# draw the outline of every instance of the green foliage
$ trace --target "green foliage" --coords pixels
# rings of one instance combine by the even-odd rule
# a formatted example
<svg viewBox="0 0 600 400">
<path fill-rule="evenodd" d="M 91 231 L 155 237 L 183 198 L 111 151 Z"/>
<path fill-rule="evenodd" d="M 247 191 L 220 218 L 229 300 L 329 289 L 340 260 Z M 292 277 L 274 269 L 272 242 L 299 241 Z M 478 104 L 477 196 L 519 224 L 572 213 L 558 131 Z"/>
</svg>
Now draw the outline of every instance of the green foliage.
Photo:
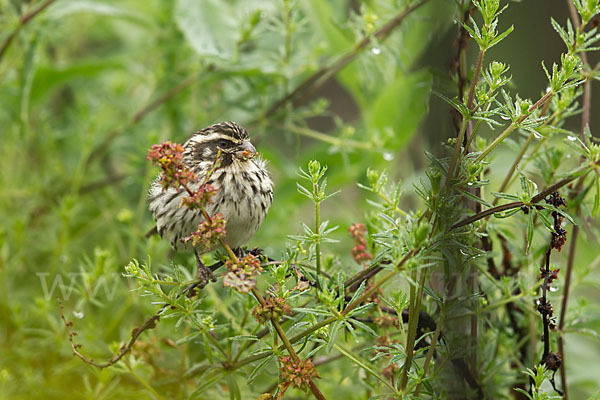
<svg viewBox="0 0 600 400">
<path fill-rule="evenodd" d="M 457 1 L 350 0 L 114 1 L 41 0 L 25 2 L 0 1 L 0 123 L 3 129 L 0 150 L 0 337 L 0 398 L 210 398 L 255 399 L 266 392 L 298 399 L 314 395 L 313 382 L 327 398 L 509 398 L 519 392 L 528 399 L 550 399 L 564 384 L 560 375 L 564 370 L 571 398 L 586 398 L 597 388 L 598 369 L 589 360 L 599 356 L 597 248 L 600 147 L 589 123 L 584 87 L 600 73 L 582 54 L 595 54 L 600 36 L 594 22 L 600 12 L 599 0 L 573 0 L 580 20 L 527 21 L 551 26 L 567 47 L 551 68 L 539 60 L 548 82 L 537 101 L 521 97 L 512 77 L 524 74 L 504 61 L 484 61 L 515 34 L 500 0 Z M 145 197 L 157 170 L 143 159 L 150 146 L 168 140 L 181 143 L 195 130 L 221 120 L 234 120 L 248 128 L 275 181 L 274 205 L 250 247 L 259 246 L 270 260 L 252 257 L 256 274 L 243 293 L 223 286 L 224 268 L 216 271 L 220 279 L 192 296 L 194 259 L 188 254 L 171 254 L 167 241 L 143 235 L 153 226 Z M 444 147 L 425 150 L 423 120 L 428 113 L 432 89 L 456 111 L 457 131 Z M 442 34 L 453 36 L 453 17 L 466 31 L 451 74 L 422 65 Z M 563 371 L 548 361 L 559 351 L 559 337 L 564 340 Z M 119 361 L 101 370 L 86 364 L 72 352 L 85 356 L 87 364 L 100 364 L 120 353 Z M 217 253 L 202 255 L 206 265 L 234 257 Z M 451 119 L 436 120 L 432 142 L 440 142 L 439 132 Z M 78 336 L 68 336 L 55 297 L 62 299 L 68 329 Z M 570 232 L 561 254 L 551 244 L 564 237 L 563 228 Z M 550 202 L 555 191 L 562 193 L 568 207 Z M 576 246 L 570 247 L 575 224 L 580 228 Z M 466 51 L 475 44 L 476 58 Z M 570 275 L 570 293 L 563 285 Z M 427 166 L 417 161 L 424 152 Z"/>
</svg>

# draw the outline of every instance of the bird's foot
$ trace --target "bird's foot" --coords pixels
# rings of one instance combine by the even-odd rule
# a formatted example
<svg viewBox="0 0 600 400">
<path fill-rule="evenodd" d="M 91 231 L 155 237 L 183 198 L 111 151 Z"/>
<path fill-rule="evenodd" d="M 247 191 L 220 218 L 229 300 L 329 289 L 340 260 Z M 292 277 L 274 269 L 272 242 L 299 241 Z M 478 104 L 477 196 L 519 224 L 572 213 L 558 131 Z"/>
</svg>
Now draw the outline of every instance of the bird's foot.
<svg viewBox="0 0 600 400">
<path fill-rule="evenodd" d="M 184 289 L 188 297 L 192 297 L 196 295 L 196 289 L 200 290 L 204 288 L 209 282 L 216 282 L 217 280 L 211 268 L 206 266 L 201 260 L 199 254 L 195 251 L 194 251 L 196 258 L 196 280 L 198 281 Z"/>
</svg>

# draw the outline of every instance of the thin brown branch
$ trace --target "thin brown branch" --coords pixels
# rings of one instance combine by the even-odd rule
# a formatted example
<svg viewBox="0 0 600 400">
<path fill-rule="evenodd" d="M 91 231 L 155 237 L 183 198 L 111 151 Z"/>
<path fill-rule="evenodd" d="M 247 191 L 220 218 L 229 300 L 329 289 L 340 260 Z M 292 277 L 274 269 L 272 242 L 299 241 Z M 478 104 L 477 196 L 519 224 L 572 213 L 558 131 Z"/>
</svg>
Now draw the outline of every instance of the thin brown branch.
<svg viewBox="0 0 600 400">
<path fill-rule="evenodd" d="M 521 207 L 525 205 L 522 201 L 517 201 L 490 208 L 460 221 L 452 226 L 449 230 L 453 230 L 472 223 L 483 218 L 485 218 L 496 213 Z M 533 197 L 529 203 L 533 204 L 537 203 L 545 199 L 548 195 L 571 182 L 579 177 L 579 175 L 572 176 L 562 179 L 551 185 Z M 590 171 L 586 172 L 581 176 L 584 176 Z"/>
<path fill-rule="evenodd" d="M 467 109 L 471 110 L 474 100 L 475 95 L 475 91 L 478 81 L 481 70 L 484 57 L 486 51 L 480 50 L 478 55 L 476 67 L 471 85 L 471 88 L 469 94 L 467 105 Z"/>
<path fill-rule="evenodd" d="M 404 10 L 389 21 L 371 36 L 366 37 L 356 45 L 352 49 L 330 65 L 322 67 L 307 78 L 301 83 L 291 92 L 274 103 L 264 114 L 263 118 L 267 118 L 273 115 L 280 109 L 287 104 L 291 102 L 297 103 L 323 84 L 356 58 L 372 41 L 373 36 L 380 41 L 385 40 L 402 22 L 404 18 L 427 2 L 429 0 L 421 0 L 409 6 Z"/>
<path fill-rule="evenodd" d="M 579 226 L 574 226 L 572 232 L 567 265 L 565 283 L 559 320 L 559 331 L 562 333 L 564 327 L 567 305 L 569 297 L 571 278 L 573 269 L 576 247 L 576 241 L 579 230 Z M 583 101 L 581 121 L 581 139 L 584 144 L 587 144 L 587 139 L 584 133 L 590 122 L 592 81 L 590 76 L 586 75 L 586 79 L 584 84 Z M 560 334 L 558 340 L 559 351 L 562 357 L 563 364 L 560 372 L 564 395 L 563 399 L 568 400 L 566 373 L 565 355 L 563 341 L 563 335 Z M 582 28 L 579 19 L 578 14 L 573 1 L 567 0 L 568 5 L 572 22 L 575 28 L 577 32 Z M 583 186 L 583 176 L 578 182 L 573 197 L 578 196 Z M 580 55 L 584 64 L 584 68 L 589 68 L 589 64 L 586 52 L 581 52 Z M 581 162 L 585 161 L 582 157 Z M 578 207 L 577 212 L 580 212 Z"/>
<path fill-rule="evenodd" d="M 61 317 L 67 330 L 68 338 L 72 348 L 73 354 L 78 357 L 86 363 L 102 369 L 112 366 L 122 359 L 126 354 L 130 352 L 133 346 L 136 342 L 139 336 L 146 330 L 155 328 L 162 312 L 168 305 L 165 305 L 158 310 L 154 315 L 146 319 L 143 325 L 138 328 L 133 329 L 131 333 L 131 338 L 127 344 L 122 345 L 118 353 L 113 356 L 109 361 L 103 363 L 99 363 L 81 353 L 79 350 L 82 345 L 74 343 L 74 338 L 78 334 L 72 331 L 73 323 L 67 320 L 65 316 L 62 301 L 57 298 L 60 308 Z"/>
<path fill-rule="evenodd" d="M 29 22 L 38 15 L 45 9 L 57 0 L 46 0 L 36 8 L 29 12 L 23 15 L 20 19 L 19 24 L 6 38 L 0 48 L 0 61 L 1 61 L 6 51 L 20 30 Z"/>
</svg>

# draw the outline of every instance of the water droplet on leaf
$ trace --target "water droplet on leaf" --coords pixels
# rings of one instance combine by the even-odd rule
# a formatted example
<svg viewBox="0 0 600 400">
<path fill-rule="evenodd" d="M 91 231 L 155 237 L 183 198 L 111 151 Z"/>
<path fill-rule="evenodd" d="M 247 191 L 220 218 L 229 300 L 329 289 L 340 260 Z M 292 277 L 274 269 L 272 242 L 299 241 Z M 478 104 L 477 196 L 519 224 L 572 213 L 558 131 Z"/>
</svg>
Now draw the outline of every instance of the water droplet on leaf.
<svg viewBox="0 0 600 400">
<path fill-rule="evenodd" d="M 377 48 L 378 47 L 375 47 L 371 48 L 371 50 L 372 54 L 377 55 L 379 55 L 381 53 L 381 49 Z"/>
<path fill-rule="evenodd" d="M 73 311 L 73 314 L 76 318 L 81 319 L 85 316 L 84 315 L 83 312 L 77 311 Z"/>
<path fill-rule="evenodd" d="M 575 141 L 576 139 L 576 137 L 570 135 L 566 137 L 568 138 L 567 139 L 571 141 Z"/>
<path fill-rule="evenodd" d="M 383 156 L 384 160 L 388 161 L 392 161 L 394 158 L 394 154 L 390 152 L 386 152 L 382 154 L 384 155 Z"/>
</svg>

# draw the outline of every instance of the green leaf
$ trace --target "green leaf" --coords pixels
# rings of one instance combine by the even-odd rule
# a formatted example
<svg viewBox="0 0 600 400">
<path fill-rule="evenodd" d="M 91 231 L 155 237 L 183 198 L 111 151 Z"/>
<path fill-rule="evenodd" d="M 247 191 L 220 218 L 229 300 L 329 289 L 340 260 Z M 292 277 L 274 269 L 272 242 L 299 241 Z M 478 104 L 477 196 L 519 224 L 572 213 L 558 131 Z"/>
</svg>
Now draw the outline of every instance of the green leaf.
<svg viewBox="0 0 600 400">
<path fill-rule="evenodd" d="M 553 220 L 544 212 L 537 212 L 538 217 L 540 217 L 540 218 L 544 224 L 550 231 L 551 232 L 555 233 Z"/>
<path fill-rule="evenodd" d="M 469 110 L 468 109 L 464 103 L 457 98 L 459 97 L 450 98 L 446 96 L 441 93 L 437 92 L 434 91 L 433 93 L 440 98 L 456 109 L 464 118 L 468 118 L 469 114 Z"/>
<path fill-rule="evenodd" d="M 555 30 L 559 35 L 569 50 L 570 49 L 571 49 L 573 45 L 574 41 L 574 36 L 568 34 L 557 21 L 552 18 L 551 19 L 551 24 Z M 567 23 L 570 25 L 570 22 Z"/>
<path fill-rule="evenodd" d="M 210 333 L 207 333 L 203 335 L 203 343 L 205 351 L 205 357 L 206 355 L 208 361 L 212 364 L 214 363 L 214 359 L 212 353 L 211 347 L 208 339 L 207 336 Z"/>
<path fill-rule="evenodd" d="M 232 59 L 236 50 L 237 41 L 240 35 L 240 28 L 235 16 L 235 9 L 231 3 L 217 0 L 204 0 L 200 2 L 195 0 L 177 0 L 174 13 L 175 22 L 191 46 L 199 55 L 214 56 L 224 59 Z"/>
<path fill-rule="evenodd" d="M 558 213 L 568 220 L 571 224 L 576 225 L 577 225 L 573 218 L 567 213 L 561 209 L 555 207 L 549 204 L 545 204 L 539 203 L 538 205 L 546 209 L 548 209 L 554 211 Z"/>
<path fill-rule="evenodd" d="M 353 324 L 369 334 L 370 335 L 374 337 L 380 336 L 373 330 L 373 329 L 364 323 L 360 321 L 356 320 L 352 320 L 352 324 Z"/>
<path fill-rule="evenodd" d="M 527 243 L 525 251 L 527 253 L 531 246 L 534 230 L 534 217 L 536 213 L 534 212 L 534 208 L 531 208 L 529 214 L 528 213 L 527 232 Z"/>
<path fill-rule="evenodd" d="M 518 201 L 520 200 L 518 196 L 506 193 L 492 192 L 491 194 L 496 197 L 502 199 L 504 199 L 514 201 Z"/>
<path fill-rule="evenodd" d="M 594 203 L 592 211 L 592 215 L 595 216 L 598 210 L 599 205 L 600 201 L 600 177 L 596 176 L 595 179 L 595 190 L 596 188 L 594 199 Z"/>
<path fill-rule="evenodd" d="M 467 191 L 460 189 L 458 190 L 466 197 L 471 200 L 486 206 L 487 207 L 492 208 L 493 206 L 492 204 L 477 196 Z"/>
<path fill-rule="evenodd" d="M 234 374 L 229 374 L 225 376 L 225 380 L 227 381 L 227 385 L 229 393 L 229 396 L 230 400 L 241 400 L 241 392 L 238 384 Z"/>
<path fill-rule="evenodd" d="M 364 291 L 366 283 L 366 281 L 363 281 L 360 285 L 358 289 L 356 290 L 348 304 L 351 304 L 361 296 Z"/>
<path fill-rule="evenodd" d="M 508 36 L 514 29 L 514 27 L 512 24 L 506 31 L 499 35 L 491 41 L 489 43 L 487 47 L 487 49 L 489 49 L 500 42 L 502 40 Z"/>
<path fill-rule="evenodd" d="M 328 342 L 326 346 L 326 350 L 328 354 L 334 346 L 339 330 L 343 323 L 343 321 L 342 320 L 338 320 L 331 324 L 328 334 Z"/>
<path fill-rule="evenodd" d="M 228 340 L 231 341 L 258 341 L 259 339 L 257 336 L 253 335 L 237 335 L 239 336 L 229 337 Z"/>
<path fill-rule="evenodd" d="M 250 384 L 255 380 L 258 375 L 267 365 L 274 357 L 272 356 L 270 357 L 266 357 L 263 361 L 259 363 L 249 375 L 247 379 L 247 383 Z"/>
</svg>

